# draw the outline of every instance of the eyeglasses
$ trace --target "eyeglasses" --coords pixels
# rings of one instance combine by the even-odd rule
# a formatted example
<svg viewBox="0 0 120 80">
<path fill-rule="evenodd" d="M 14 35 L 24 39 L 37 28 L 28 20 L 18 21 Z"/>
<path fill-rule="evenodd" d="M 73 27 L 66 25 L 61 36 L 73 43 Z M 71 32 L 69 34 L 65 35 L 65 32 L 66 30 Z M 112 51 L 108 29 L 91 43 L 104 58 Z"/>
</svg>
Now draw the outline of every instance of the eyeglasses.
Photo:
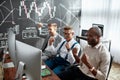
<svg viewBox="0 0 120 80">
<path fill-rule="evenodd" d="M 67 32 L 62 32 L 66 35 L 69 35 L 73 32 L 65 33 Z"/>
</svg>

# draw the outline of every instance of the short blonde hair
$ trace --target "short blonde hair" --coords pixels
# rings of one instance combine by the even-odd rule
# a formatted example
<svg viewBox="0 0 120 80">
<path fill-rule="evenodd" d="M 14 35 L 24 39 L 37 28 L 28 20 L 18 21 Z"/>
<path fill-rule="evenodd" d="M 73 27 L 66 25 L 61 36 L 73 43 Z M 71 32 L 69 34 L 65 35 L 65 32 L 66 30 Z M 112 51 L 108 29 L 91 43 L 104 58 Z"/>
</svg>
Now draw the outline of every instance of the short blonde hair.
<svg viewBox="0 0 120 80">
<path fill-rule="evenodd" d="M 71 30 L 74 34 L 74 31 L 72 27 L 70 26 L 66 26 L 65 25 L 64 30 Z"/>
</svg>

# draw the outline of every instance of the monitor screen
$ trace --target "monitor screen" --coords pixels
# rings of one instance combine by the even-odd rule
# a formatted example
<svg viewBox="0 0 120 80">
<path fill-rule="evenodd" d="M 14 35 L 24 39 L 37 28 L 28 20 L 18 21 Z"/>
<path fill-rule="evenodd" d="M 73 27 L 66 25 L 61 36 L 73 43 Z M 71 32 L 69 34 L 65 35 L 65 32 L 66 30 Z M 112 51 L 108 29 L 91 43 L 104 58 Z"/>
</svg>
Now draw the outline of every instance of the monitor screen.
<svg viewBox="0 0 120 80">
<path fill-rule="evenodd" d="M 12 29 L 9 29 L 8 32 L 8 47 L 10 56 L 15 66 L 16 68 L 17 66 L 17 56 L 15 50 L 15 34 Z"/>
<path fill-rule="evenodd" d="M 87 31 L 89 30 L 82 29 L 81 36 L 87 36 Z"/>
<path fill-rule="evenodd" d="M 40 79 L 41 77 L 40 78 L 41 72 L 41 57 L 42 51 L 39 49 L 29 45 L 20 41 L 16 40 L 16 50 L 18 62 L 22 61 L 25 65 L 25 69 L 23 71 L 25 74 L 27 78 L 27 79 L 32 80 L 42 80 Z"/>
</svg>

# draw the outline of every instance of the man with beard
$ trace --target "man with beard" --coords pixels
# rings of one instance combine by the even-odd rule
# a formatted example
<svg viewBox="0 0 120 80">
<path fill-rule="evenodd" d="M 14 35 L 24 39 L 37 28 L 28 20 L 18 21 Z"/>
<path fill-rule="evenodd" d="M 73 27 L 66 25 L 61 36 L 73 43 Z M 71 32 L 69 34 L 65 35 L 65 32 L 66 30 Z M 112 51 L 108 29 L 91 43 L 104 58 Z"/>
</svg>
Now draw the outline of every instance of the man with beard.
<svg viewBox="0 0 120 80">
<path fill-rule="evenodd" d="M 106 80 L 107 75 L 109 67 L 110 61 L 110 54 L 107 48 L 104 46 L 103 45 L 100 40 L 101 35 L 101 31 L 100 28 L 96 27 L 92 27 L 88 30 L 87 34 L 87 38 L 88 46 L 87 46 L 84 48 L 82 53 L 80 57 L 78 57 L 75 53 L 74 56 L 76 60 L 79 64 L 79 66 L 77 66 L 72 69 L 68 71 L 62 72 L 60 75 L 59 73 L 59 78 L 60 76 L 61 80 Z M 74 49 L 74 53 L 76 50 L 77 49 Z"/>
</svg>

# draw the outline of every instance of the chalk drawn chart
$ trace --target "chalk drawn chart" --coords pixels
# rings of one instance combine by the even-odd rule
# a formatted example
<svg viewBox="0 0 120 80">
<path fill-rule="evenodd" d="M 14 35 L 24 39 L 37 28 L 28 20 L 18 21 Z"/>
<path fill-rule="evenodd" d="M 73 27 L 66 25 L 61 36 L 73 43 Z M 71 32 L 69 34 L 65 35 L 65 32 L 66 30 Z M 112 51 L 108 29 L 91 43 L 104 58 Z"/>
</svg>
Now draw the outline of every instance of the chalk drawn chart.
<svg viewBox="0 0 120 80">
<path fill-rule="evenodd" d="M 74 0 L 76 1 L 70 0 L 0 0 L 0 33 L 8 34 L 7 33 L 7 29 L 10 28 L 15 28 L 16 31 L 18 31 L 17 33 L 22 36 L 22 37 L 20 38 L 24 39 L 28 37 L 24 37 L 23 38 L 22 33 L 29 33 L 28 28 L 31 29 L 30 27 L 32 27 L 32 29 L 31 32 L 33 32 L 35 31 L 36 32 L 31 34 L 34 34 L 34 38 L 35 36 L 37 37 L 35 33 L 37 32 L 35 30 L 38 23 L 41 22 L 43 23 L 44 29 L 46 28 L 47 24 L 51 22 L 55 22 L 57 23 L 59 27 L 58 26 L 59 32 L 65 25 L 69 25 L 73 27 L 74 30 L 75 28 L 76 34 L 77 35 L 79 35 L 80 21 L 80 16 L 81 8 L 80 6 L 81 0 Z M 34 31 L 32 31 L 33 30 L 33 26 L 34 28 L 35 26 Z M 76 5 L 72 4 L 75 3 Z M 47 31 L 46 29 L 45 31 Z M 31 36 L 30 38 L 32 38 Z"/>
</svg>

